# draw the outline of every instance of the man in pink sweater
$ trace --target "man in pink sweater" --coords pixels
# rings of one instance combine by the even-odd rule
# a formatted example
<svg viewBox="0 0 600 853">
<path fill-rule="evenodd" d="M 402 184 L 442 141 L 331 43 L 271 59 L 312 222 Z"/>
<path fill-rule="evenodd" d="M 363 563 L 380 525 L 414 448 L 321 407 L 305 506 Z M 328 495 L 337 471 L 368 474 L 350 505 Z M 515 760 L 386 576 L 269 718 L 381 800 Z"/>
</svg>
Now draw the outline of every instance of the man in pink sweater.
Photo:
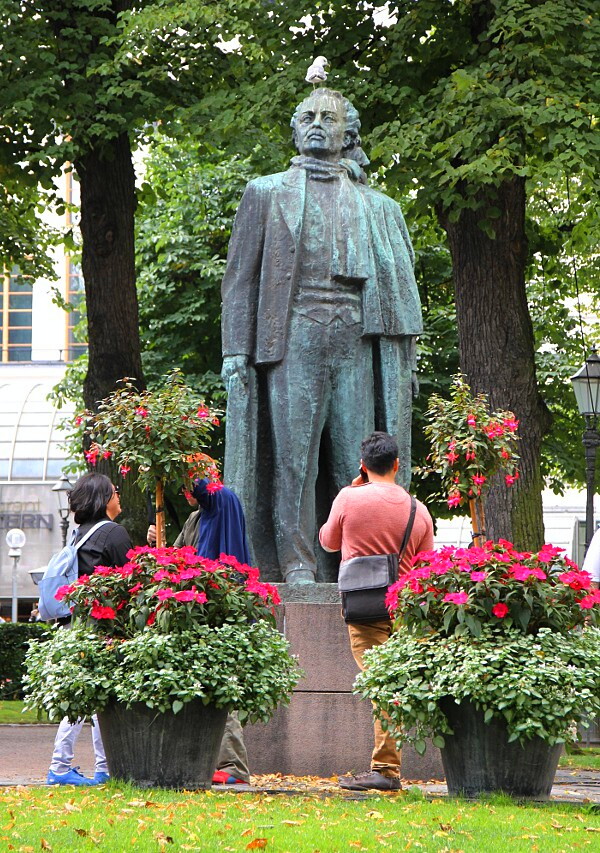
<svg viewBox="0 0 600 853">
<path fill-rule="evenodd" d="M 362 441 L 360 473 L 350 486 L 343 488 L 334 501 L 327 521 L 320 530 L 319 537 L 322 547 L 328 551 L 341 551 L 342 560 L 369 555 L 399 553 L 410 514 L 411 496 L 394 481 L 399 467 L 398 446 L 394 438 L 385 432 L 375 432 Z M 372 756 L 370 771 L 353 776 L 340 777 L 340 787 L 353 790 L 397 790 L 401 788 L 400 779 L 401 754 L 396 747 L 394 739 L 383 730 L 379 721 L 374 720 L 375 745 Z M 363 655 L 367 649 L 384 643 L 391 635 L 393 628 L 391 620 L 388 618 L 366 624 L 348 624 L 351 649 L 359 668 L 363 669 Z M 415 554 L 433 548 L 433 526 L 430 514 L 423 504 L 418 501 L 413 526 L 399 569 L 400 574 L 407 571 Z"/>
</svg>

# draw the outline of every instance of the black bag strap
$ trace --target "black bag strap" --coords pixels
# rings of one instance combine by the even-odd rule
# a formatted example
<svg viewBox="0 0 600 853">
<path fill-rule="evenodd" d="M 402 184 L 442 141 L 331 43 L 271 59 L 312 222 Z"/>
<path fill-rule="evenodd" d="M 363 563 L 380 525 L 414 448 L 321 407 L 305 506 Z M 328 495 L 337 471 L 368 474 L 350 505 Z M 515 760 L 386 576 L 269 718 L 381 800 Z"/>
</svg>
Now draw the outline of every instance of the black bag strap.
<svg viewBox="0 0 600 853">
<path fill-rule="evenodd" d="M 401 562 L 407 547 L 412 531 L 416 513 L 417 503 L 415 497 L 411 495 L 411 506 L 410 513 L 399 553 L 399 563 Z"/>
</svg>

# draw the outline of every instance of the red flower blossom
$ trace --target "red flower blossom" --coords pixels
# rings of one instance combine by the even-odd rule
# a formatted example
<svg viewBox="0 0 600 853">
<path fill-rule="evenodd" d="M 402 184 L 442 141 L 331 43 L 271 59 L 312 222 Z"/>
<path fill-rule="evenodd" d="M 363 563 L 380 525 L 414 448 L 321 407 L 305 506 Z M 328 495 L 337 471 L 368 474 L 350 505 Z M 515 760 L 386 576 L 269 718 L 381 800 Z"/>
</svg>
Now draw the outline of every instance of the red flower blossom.
<svg viewBox="0 0 600 853">
<path fill-rule="evenodd" d="M 147 418 L 149 414 L 149 412 L 145 407 L 141 406 L 136 408 L 134 413 L 140 417 L 143 418 Z"/>
<path fill-rule="evenodd" d="M 102 619 L 107 619 L 111 620 L 115 619 L 116 615 L 116 610 L 109 606 L 103 606 L 98 603 L 100 602 L 95 602 L 91 609 L 90 614 L 91 617 L 99 620 Z"/>
<path fill-rule="evenodd" d="M 129 473 L 131 469 L 130 466 L 126 465 L 122 465 L 119 470 L 121 475 L 124 477 L 126 477 L 128 473 Z"/>
<path fill-rule="evenodd" d="M 577 591 L 589 589 L 591 586 L 592 581 L 590 575 L 586 572 L 571 571 L 560 574 L 558 578 L 561 582 L 568 586 L 572 589 Z"/>
<path fill-rule="evenodd" d="M 498 618 L 501 619 L 505 617 L 508 614 L 509 610 L 508 606 L 505 603 L 499 602 L 492 607 L 492 614 Z"/>
<path fill-rule="evenodd" d="M 476 425 L 476 417 L 471 412 L 467 417 L 467 422 L 468 426 L 473 427 L 477 426 Z"/>
<path fill-rule="evenodd" d="M 219 418 L 215 417 L 211 420 L 211 423 L 216 426 L 220 426 L 220 422 Z"/>
<path fill-rule="evenodd" d="M 483 485 L 486 481 L 487 477 L 481 474 L 477 474 L 472 477 L 472 481 L 475 485 L 479 486 Z"/>
<path fill-rule="evenodd" d="M 219 491 L 223 488 L 223 483 L 217 480 L 207 483 L 206 490 L 210 495 Z"/>
<path fill-rule="evenodd" d="M 156 613 L 154 610 L 149 616 L 146 622 L 146 626 L 151 626 L 155 623 L 156 619 Z"/>
<path fill-rule="evenodd" d="M 84 452 L 84 456 L 87 462 L 93 466 L 96 466 L 99 454 L 98 448 L 92 448 L 89 450 Z"/>
<path fill-rule="evenodd" d="M 457 460 L 459 459 L 459 455 L 453 450 L 450 451 L 450 452 L 446 454 L 446 457 L 450 465 L 454 465 Z"/>
</svg>

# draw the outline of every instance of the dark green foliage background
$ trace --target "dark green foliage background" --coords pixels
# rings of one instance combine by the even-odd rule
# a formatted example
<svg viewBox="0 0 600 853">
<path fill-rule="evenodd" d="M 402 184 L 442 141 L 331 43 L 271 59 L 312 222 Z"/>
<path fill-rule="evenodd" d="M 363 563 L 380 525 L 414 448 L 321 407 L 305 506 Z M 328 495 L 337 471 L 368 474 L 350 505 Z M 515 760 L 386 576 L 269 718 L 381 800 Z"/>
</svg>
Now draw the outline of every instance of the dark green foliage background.
<svg viewBox="0 0 600 853">
<path fill-rule="evenodd" d="M 19 699 L 23 697 L 22 686 L 22 681 L 24 673 L 24 661 L 29 639 L 41 639 L 44 634 L 48 632 L 49 626 L 45 623 L 2 623 L 0 627 L 0 699 Z M 10 683 L 5 682 L 10 678 Z"/>
</svg>

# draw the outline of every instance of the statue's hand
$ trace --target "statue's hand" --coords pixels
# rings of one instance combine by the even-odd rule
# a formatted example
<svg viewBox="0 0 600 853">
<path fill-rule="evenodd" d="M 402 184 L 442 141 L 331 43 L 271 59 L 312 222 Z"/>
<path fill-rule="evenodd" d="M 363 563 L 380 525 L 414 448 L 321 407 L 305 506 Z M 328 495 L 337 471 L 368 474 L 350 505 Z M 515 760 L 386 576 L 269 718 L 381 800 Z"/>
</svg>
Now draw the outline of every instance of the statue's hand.
<svg viewBox="0 0 600 853">
<path fill-rule="evenodd" d="M 411 374 L 411 382 L 412 396 L 414 400 L 418 397 L 420 389 L 419 386 L 419 382 L 417 372 L 413 370 Z"/>
<path fill-rule="evenodd" d="M 248 381 L 248 355 L 235 355 L 233 356 L 226 356 L 223 361 L 221 375 L 226 386 L 227 386 L 230 378 L 237 375 L 243 384 L 246 385 Z"/>
</svg>

